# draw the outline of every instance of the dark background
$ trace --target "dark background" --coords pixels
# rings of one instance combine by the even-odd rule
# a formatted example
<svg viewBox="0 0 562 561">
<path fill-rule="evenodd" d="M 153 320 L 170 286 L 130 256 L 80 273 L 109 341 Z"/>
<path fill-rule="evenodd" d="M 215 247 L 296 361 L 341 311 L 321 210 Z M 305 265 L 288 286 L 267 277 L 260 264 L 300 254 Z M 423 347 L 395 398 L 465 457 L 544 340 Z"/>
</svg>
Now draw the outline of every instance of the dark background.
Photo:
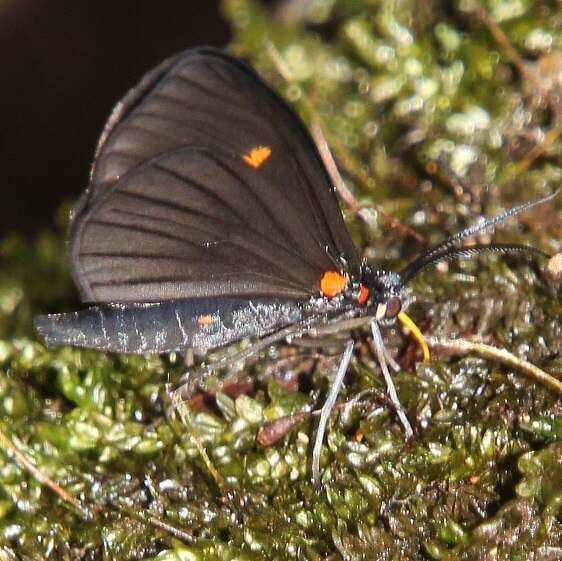
<svg viewBox="0 0 562 561">
<path fill-rule="evenodd" d="M 52 225 L 56 210 L 64 199 L 73 200 L 85 189 L 98 136 L 115 103 L 149 69 L 168 56 L 185 48 L 204 44 L 224 47 L 229 41 L 229 27 L 220 14 L 218 0 L 1 0 L 0 5 L 0 201 L 0 235 L 16 230 L 30 236 L 43 227 Z"/>
</svg>

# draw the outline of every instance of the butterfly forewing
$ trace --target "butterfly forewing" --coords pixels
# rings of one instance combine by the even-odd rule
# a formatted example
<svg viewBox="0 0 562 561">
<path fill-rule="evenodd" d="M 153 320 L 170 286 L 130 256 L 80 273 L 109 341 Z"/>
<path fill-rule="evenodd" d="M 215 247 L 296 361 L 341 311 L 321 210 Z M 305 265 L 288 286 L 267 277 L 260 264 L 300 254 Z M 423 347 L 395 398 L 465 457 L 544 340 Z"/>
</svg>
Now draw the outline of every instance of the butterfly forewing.
<svg viewBox="0 0 562 561">
<path fill-rule="evenodd" d="M 302 298 L 318 292 L 318 283 L 324 271 L 346 269 L 353 275 L 359 271 L 359 259 L 345 228 L 337 202 L 315 147 L 296 115 L 244 64 L 216 50 L 201 49 L 180 54 L 151 72 L 117 107 L 100 141 L 90 187 L 77 209 L 71 231 L 71 258 L 74 276 L 84 300 L 94 302 L 153 302 L 195 296 L 261 295 Z"/>
</svg>

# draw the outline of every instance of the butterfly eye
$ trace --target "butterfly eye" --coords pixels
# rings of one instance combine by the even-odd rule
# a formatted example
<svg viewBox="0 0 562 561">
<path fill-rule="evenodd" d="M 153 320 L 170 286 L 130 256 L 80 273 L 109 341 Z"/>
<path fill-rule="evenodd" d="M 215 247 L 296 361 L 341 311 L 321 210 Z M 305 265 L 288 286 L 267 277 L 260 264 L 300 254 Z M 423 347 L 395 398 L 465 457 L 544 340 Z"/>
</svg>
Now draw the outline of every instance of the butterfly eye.
<svg viewBox="0 0 562 561">
<path fill-rule="evenodd" d="M 388 301 L 386 306 L 385 317 L 387 319 L 392 319 L 396 317 L 400 313 L 402 304 L 401 299 L 397 296 L 392 296 Z"/>
</svg>

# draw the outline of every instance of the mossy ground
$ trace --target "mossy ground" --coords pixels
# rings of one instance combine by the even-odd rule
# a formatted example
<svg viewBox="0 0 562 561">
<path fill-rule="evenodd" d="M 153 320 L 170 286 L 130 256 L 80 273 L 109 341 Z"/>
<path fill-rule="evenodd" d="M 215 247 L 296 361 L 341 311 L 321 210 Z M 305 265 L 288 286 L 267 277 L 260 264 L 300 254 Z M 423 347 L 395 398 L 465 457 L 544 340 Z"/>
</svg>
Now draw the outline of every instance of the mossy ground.
<svg viewBox="0 0 562 561">
<path fill-rule="evenodd" d="M 32 332 L 31 319 L 35 313 L 79 308 L 66 266 L 62 227 L 57 235 L 41 235 L 32 245 L 12 236 L 0 243 L 0 428 L 40 471 L 80 501 L 86 511 L 76 511 L 5 451 L 0 462 L 0 559 L 194 559 L 551 560 L 562 559 L 562 410 L 560 397 L 511 370 L 478 357 L 434 353 L 430 364 L 421 363 L 415 346 L 396 328 L 385 333 L 389 346 L 404 368 L 395 378 L 399 394 L 417 433 L 414 442 L 406 447 L 398 421 L 379 394 L 385 389 L 363 333 L 356 333 L 357 349 L 339 407 L 332 418 L 322 460 L 324 486 L 316 490 L 310 482 L 310 443 L 314 433 L 314 419 L 307 415 L 277 444 L 266 449 L 257 442 L 257 432 L 266 421 L 307 410 L 321 403 L 337 358 L 333 353 L 281 346 L 248 363 L 228 392 L 202 396 L 193 402 L 192 423 L 228 491 L 222 493 L 186 427 L 177 417 L 167 415 L 166 383 L 182 372 L 177 357 L 127 357 L 70 349 L 45 349 Z M 490 0 L 483 11 L 471 0 L 321 0 L 280 2 L 273 12 L 252 0 L 225 0 L 222 6 L 236 33 L 231 50 L 248 58 L 309 122 L 319 122 L 360 203 L 375 206 L 364 223 L 348 212 L 351 233 L 372 263 L 395 269 L 425 247 L 477 218 L 555 190 L 562 181 L 561 119 L 562 15 L 556 1 Z M 426 333 L 442 337 L 478 338 L 529 360 L 558 378 L 562 377 L 562 310 L 559 287 L 544 275 L 541 264 L 522 259 L 485 257 L 423 274 L 413 285 L 411 313 Z M 498 231 L 497 240 L 533 244 L 550 253 L 561 252 L 562 197 Z M 502 28 L 526 65 L 521 68 L 491 35 L 485 13 Z M 388 214 L 422 235 L 424 243 L 391 222 Z"/>
</svg>

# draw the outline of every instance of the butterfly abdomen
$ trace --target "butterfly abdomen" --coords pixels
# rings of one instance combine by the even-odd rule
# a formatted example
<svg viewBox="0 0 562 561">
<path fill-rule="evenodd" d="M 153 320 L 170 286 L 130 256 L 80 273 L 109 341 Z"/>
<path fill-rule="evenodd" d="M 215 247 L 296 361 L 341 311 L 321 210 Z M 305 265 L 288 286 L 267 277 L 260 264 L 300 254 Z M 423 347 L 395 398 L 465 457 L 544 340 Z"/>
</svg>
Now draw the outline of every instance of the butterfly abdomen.
<svg viewBox="0 0 562 561">
<path fill-rule="evenodd" d="M 176 346 L 177 334 L 163 331 L 158 328 L 158 318 L 161 314 L 159 309 L 153 305 L 151 308 L 111 306 L 96 306 L 77 312 L 40 316 L 35 319 L 35 327 L 42 336 L 48 346 L 58 346 L 67 345 L 91 348 L 102 350 L 137 354 L 152 350 L 156 352 L 163 352 L 171 350 Z"/>
<path fill-rule="evenodd" d="M 35 318 L 35 326 L 48 346 L 70 345 L 108 351 L 138 354 L 147 352 L 162 353 L 192 349 L 199 355 L 211 349 L 224 346 L 250 336 L 262 336 L 302 319 L 302 311 L 294 300 L 284 302 L 265 298 L 250 300 L 231 298 L 211 299 L 191 299 L 151 304 L 105 305 L 95 306 L 79 312 L 55 314 Z"/>
</svg>

